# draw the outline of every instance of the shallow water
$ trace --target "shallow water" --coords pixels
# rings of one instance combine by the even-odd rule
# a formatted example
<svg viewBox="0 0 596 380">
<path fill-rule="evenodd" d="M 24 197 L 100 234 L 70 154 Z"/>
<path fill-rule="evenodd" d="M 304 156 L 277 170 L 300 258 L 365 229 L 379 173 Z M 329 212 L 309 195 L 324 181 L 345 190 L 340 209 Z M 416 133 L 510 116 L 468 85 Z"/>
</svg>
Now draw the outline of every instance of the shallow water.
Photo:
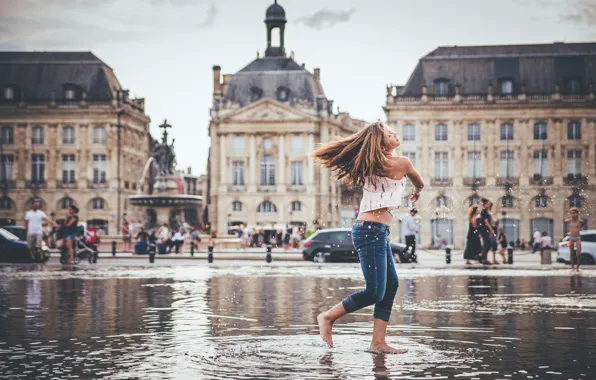
<svg viewBox="0 0 596 380">
<path fill-rule="evenodd" d="M 314 322 L 317 314 L 364 285 L 356 265 L 249 265 L 162 267 L 84 267 L 75 270 L 18 266 L 0 268 L 0 374 L 5 378 L 218 379 L 226 378 L 245 379 L 281 378 L 294 379 L 433 379 L 462 378 L 466 379 L 595 378 L 596 330 L 596 277 L 589 271 L 582 276 L 569 277 L 567 271 L 474 271 L 410 270 L 400 273 L 400 286 L 389 327 L 388 343 L 410 350 L 405 355 L 377 355 L 366 353 L 372 327 L 372 308 L 342 318 L 334 327 L 335 348 L 329 350 L 320 343 Z"/>
</svg>

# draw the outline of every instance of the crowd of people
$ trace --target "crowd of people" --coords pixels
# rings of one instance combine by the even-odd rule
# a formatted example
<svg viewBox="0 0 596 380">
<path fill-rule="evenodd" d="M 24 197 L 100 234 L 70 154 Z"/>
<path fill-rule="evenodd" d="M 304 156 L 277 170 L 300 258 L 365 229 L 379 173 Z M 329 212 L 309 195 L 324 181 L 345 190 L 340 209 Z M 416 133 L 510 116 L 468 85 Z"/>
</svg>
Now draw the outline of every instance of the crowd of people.
<svg viewBox="0 0 596 380">
<path fill-rule="evenodd" d="M 302 242 L 306 237 L 305 230 L 301 227 L 297 225 L 286 225 L 286 229 L 274 230 L 266 230 L 263 228 L 255 229 L 241 224 L 236 231 L 236 235 L 240 242 L 240 248 L 245 249 L 251 247 L 255 247 L 259 248 L 268 244 L 277 248 L 281 247 L 285 250 L 292 248 L 301 248 Z M 320 229 L 317 223 L 314 228 Z"/>
</svg>

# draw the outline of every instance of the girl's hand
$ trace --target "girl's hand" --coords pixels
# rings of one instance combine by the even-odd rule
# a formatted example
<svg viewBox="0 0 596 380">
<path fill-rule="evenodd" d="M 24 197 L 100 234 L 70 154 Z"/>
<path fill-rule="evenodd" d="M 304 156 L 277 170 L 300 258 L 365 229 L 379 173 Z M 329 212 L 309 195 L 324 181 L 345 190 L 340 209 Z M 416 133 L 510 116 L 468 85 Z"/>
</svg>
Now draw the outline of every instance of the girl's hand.
<svg viewBox="0 0 596 380">
<path fill-rule="evenodd" d="M 410 195 L 409 199 L 411 202 L 415 202 L 419 199 L 420 193 L 421 192 L 417 192 L 415 188 L 413 188 Z"/>
</svg>

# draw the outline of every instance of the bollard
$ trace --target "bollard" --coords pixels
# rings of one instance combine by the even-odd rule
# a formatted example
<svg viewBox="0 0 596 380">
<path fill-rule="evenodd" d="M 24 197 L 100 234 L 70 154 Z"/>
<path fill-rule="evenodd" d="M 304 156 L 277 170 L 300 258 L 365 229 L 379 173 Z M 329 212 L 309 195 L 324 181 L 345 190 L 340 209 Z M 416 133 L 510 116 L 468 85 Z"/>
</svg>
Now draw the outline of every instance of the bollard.
<svg viewBox="0 0 596 380">
<path fill-rule="evenodd" d="M 93 263 L 96 264 L 98 259 L 98 250 L 96 250 L 95 252 L 94 250 L 93 257 Z"/>
<path fill-rule="evenodd" d="M 112 241 L 112 255 L 115 256 L 116 254 L 116 241 Z"/>
<path fill-rule="evenodd" d="M 508 261 L 506 262 L 509 264 L 513 264 L 513 251 L 514 251 L 513 247 L 508 247 L 507 250 Z"/>
<path fill-rule="evenodd" d="M 149 263 L 154 263 L 155 261 L 155 255 L 156 253 L 154 249 L 149 251 Z"/>
<path fill-rule="evenodd" d="M 208 246 L 208 262 L 211 263 L 213 262 L 213 246 L 209 245 L 211 246 Z"/>
<path fill-rule="evenodd" d="M 191 256 L 194 256 L 194 241 L 191 241 L 190 252 Z"/>
<path fill-rule="evenodd" d="M 451 264 L 451 249 L 450 247 L 446 247 L 445 250 L 446 258 L 446 262 L 447 264 Z"/>
<path fill-rule="evenodd" d="M 267 244 L 266 249 L 266 261 L 267 263 L 271 263 L 272 261 L 272 257 L 271 252 L 272 254 L 272 248 L 271 244 Z"/>
</svg>

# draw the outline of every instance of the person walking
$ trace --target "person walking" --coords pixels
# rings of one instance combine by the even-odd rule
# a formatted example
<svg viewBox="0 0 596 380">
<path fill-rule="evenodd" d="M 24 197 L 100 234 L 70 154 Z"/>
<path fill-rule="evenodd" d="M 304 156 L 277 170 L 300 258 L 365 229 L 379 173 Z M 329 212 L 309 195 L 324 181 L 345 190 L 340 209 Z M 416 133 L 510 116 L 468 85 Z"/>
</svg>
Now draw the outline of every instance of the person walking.
<svg viewBox="0 0 596 380">
<path fill-rule="evenodd" d="M 548 235 L 546 231 L 543 231 L 541 235 L 540 244 L 541 264 L 546 265 L 552 265 L 552 238 Z"/>
<path fill-rule="evenodd" d="M 26 237 L 32 262 L 42 262 L 41 251 L 43 236 L 43 221 L 55 227 L 59 226 L 40 209 L 40 201 L 35 199 L 32 203 L 32 209 L 26 212 L 25 217 L 25 227 Z M 37 257 L 39 254 L 39 260 Z"/>
<path fill-rule="evenodd" d="M 498 235 L 499 253 L 501 256 L 503 261 L 502 262 L 504 265 L 506 262 L 505 250 L 506 251 L 508 245 L 508 241 L 506 236 L 502 228 L 498 228 Z M 494 256 L 493 259 L 495 259 Z M 496 264 L 496 259 L 495 262 Z"/>
<path fill-rule="evenodd" d="M 416 238 L 417 230 L 416 221 L 414 217 L 418 213 L 417 209 L 414 207 L 410 209 L 409 213 L 402 218 L 402 225 L 404 230 L 404 234 L 406 246 L 406 253 L 411 247 L 411 257 L 413 262 L 417 262 L 416 253 Z"/>
<path fill-rule="evenodd" d="M 534 253 L 539 250 L 540 250 L 540 240 L 542 235 L 538 229 L 539 228 L 534 228 L 532 246 L 533 248 L 532 253 Z"/>
<path fill-rule="evenodd" d="M 131 248 L 132 234 L 131 230 L 130 229 L 130 224 L 127 218 L 127 214 L 125 212 L 122 217 L 122 222 L 121 227 L 123 246 L 123 251 L 125 252 L 129 252 Z"/>
<path fill-rule="evenodd" d="M 474 205 L 469 208 L 468 215 L 468 219 L 469 223 L 466 244 L 464 252 L 464 258 L 466 261 L 465 265 L 470 265 L 472 264 L 470 260 L 477 260 L 481 259 L 482 255 L 482 251 L 481 234 L 478 227 L 478 217 L 480 213 L 480 208 L 478 205 Z"/>
<path fill-rule="evenodd" d="M 69 253 L 69 259 L 68 264 L 70 265 L 74 264 L 74 250 L 76 249 L 77 239 L 77 231 L 79 219 L 78 214 L 79 209 L 75 205 L 71 205 L 68 210 L 68 214 L 62 227 L 62 234 L 64 237 L 64 242 Z"/>
<path fill-rule="evenodd" d="M 489 210 L 490 221 L 493 233 L 491 236 L 491 246 L 490 248 L 492 252 L 493 264 L 500 264 L 496 260 L 496 253 L 498 249 L 498 227 L 499 221 L 494 215 L 492 211 L 494 206 L 493 201 L 489 202 L 489 207 L 488 212 Z"/>
<path fill-rule="evenodd" d="M 568 235 L 570 254 L 571 270 L 579 272 L 581 263 L 581 257 L 582 249 L 580 232 L 583 227 L 583 222 L 580 217 L 579 208 L 574 207 L 569 210 L 569 217 L 564 220 L 568 224 L 569 230 Z M 577 267 L 575 266 L 577 261 Z"/>
<path fill-rule="evenodd" d="M 490 212 L 489 211 L 491 202 L 487 198 L 482 198 L 482 208 L 479 219 L 478 224 L 478 228 L 481 233 L 482 243 L 482 254 L 480 259 L 481 263 L 485 265 L 489 265 L 490 263 L 488 260 L 488 253 L 492 247 L 492 239 L 494 235 L 495 237 L 495 232 L 492 227 Z"/>
<path fill-rule="evenodd" d="M 363 196 L 360 205 L 360 212 L 352 228 L 352 241 L 358 253 L 362 270 L 367 287 L 347 297 L 327 311 L 320 313 L 317 318 L 321 338 L 329 347 L 333 347 L 332 328 L 336 320 L 344 315 L 374 304 L 374 325 L 369 352 L 380 353 L 403 353 L 407 350 L 393 348 L 386 343 L 386 332 L 399 282 L 389 241 L 389 226 L 392 221 L 393 214 L 400 206 L 407 179 L 414 185 L 409 200 L 416 203 L 424 186 L 423 179 L 408 158 L 394 156 L 393 152 L 400 144 L 397 134 L 381 122 L 376 122 L 345 138 L 322 145 L 311 154 L 323 167 L 331 168 L 344 184 L 351 184 L 362 188 Z"/>
</svg>

